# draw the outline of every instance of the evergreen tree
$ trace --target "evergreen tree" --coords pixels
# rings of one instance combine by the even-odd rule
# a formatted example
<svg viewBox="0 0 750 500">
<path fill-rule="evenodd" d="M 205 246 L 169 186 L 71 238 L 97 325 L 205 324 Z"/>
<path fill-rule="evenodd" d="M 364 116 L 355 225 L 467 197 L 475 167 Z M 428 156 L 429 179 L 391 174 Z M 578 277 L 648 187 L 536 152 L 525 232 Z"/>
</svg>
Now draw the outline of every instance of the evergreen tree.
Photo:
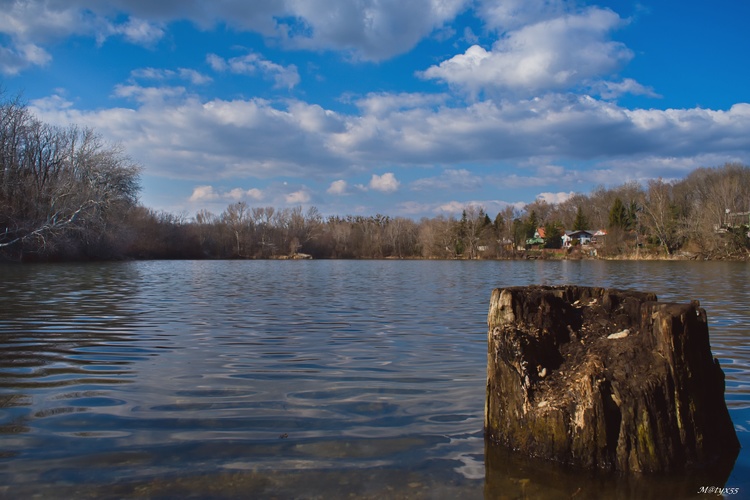
<svg viewBox="0 0 750 500">
<path fill-rule="evenodd" d="M 626 229 L 628 226 L 628 216 L 626 208 L 621 200 L 618 196 L 614 201 L 609 213 L 609 228 L 619 228 Z"/>
<path fill-rule="evenodd" d="M 561 225 L 557 222 L 553 222 L 545 225 L 545 241 L 544 248 L 558 249 L 562 247 L 562 240 L 563 230 Z"/>
<path fill-rule="evenodd" d="M 538 228 L 539 221 L 536 212 L 532 210 L 529 216 L 526 226 L 526 238 L 533 238 L 535 233 Z"/>
<path fill-rule="evenodd" d="M 581 206 L 578 206 L 575 220 L 573 226 L 573 230 L 584 230 L 588 229 L 589 223 L 587 219 L 583 213 Z"/>
<path fill-rule="evenodd" d="M 493 226 L 497 234 L 498 232 L 498 235 L 505 225 L 505 220 L 502 214 L 503 213 L 498 212 L 493 222 Z"/>
<path fill-rule="evenodd" d="M 485 213 L 483 221 L 483 225 L 484 227 L 488 227 L 493 225 L 492 221 L 487 213 L 486 215 Z"/>
<path fill-rule="evenodd" d="M 626 218 L 627 224 L 626 228 L 630 230 L 635 229 L 637 224 L 637 214 L 639 207 L 637 203 L 633 199 L 628 206 L 627 211 Z"/>
</svg>

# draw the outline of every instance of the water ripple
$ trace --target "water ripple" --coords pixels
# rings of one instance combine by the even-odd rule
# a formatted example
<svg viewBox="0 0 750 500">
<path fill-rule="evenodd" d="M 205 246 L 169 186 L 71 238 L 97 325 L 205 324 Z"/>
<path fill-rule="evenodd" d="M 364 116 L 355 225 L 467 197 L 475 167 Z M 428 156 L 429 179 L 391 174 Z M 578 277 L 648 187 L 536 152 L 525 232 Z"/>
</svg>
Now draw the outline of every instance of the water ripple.
<svg viewBox="0 0 750 500">
<path fill-rule="evenodd" d="M 4 444 L 0 457 L 0 482 L 21 492 L 20 484 L 98 484 L 170 474 L 189 475 L 212 470 L 249 471 L 341 470 L 383 468 L 433 470 L 442 480 L 480 487 L 484 472 L 482 432 L 486 360 L 486 310 L 492 288 L 537 283 L 567 283 L 653 290 L 663 300 L 700 300 L 709 313 L 712 347 L 726 374 L 727 400 L 745 449 L 750 449 L 750 349 L 747 338 L 750 273 L 746 265 L 678 263 L 534 262 L 223 262 L 143 262 L 73 265 L 7 266 L 0 281 L 0 433 Z"/>
</svg>

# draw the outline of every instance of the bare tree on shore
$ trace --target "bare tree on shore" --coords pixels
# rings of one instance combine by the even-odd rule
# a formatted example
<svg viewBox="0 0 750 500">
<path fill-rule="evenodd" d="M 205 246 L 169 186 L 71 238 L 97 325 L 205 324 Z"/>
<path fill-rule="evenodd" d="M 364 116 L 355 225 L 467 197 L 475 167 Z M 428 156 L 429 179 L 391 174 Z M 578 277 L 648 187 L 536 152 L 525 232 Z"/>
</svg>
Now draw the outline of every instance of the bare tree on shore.
<svg viewBox="0 0 750 500">
<path fill-rule="evenodd" d="M 48 125 L 33 117 L 23 103 L 17 98 L 0 102 L 0 249 L 7 255 L 21 256 L 25 253 L 40 255 L 58 253 L 70 255 L 85 254 L 106 254 L 122 243 L 118 232 L 122 215 L 138 201 L 140 167 L 128 157 L 120 146 L 107 144 L 91 129 L 81 129 L 75 126 L 64 128 Z"/>
</svg>

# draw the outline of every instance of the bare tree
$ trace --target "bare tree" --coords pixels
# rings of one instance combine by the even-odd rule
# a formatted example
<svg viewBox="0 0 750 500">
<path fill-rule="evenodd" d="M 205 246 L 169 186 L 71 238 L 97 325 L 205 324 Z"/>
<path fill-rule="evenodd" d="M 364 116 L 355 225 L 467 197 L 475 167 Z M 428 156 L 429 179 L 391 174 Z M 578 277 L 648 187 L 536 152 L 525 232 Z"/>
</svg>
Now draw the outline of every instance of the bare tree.
<svg viewBox="0 0 750 500">
<path fill-rule="evenodd" d="M 140 167 L 127 156 L 119 146 L 107 144 L 91 129 L 53 127 L 35 119 L 17 99 L 0 104 L 0 184 L 0 249 L 7 249 L 19 256 L 29 252 L 44 255 L 65 252 L 91 251 L 114 243 L 103 244 L 103 238 L 116 238 L 113 226 L 121 222 L 123 213 L 135 205 L 140 187 L 139 180 Z"/>
<path fill-rule="evenodd" d="M 240 201 L 228 206 L 221 216 L 221 220 L 228 228 L 234 236 L 236 257 L 245 257 L 245 241 L 250 228 L 250 213 L 246 202 Z"/>
<path fill-rule="evenodd" d="M 672 185 L 663 181 L 662 179 L 658 179 L 649 181 L 646 201 L 644 205 L 644 210 L 647 216 L 646 222 L 651 231 L 652 235 L 656 238 L 667 255 L 671 255 L 673 251 L 677 248 L 681 238 L 680 225 L 674 205 L 672 201 Z"/>
<path fill-rule="evenodd" d="M 718 168 L 701 168 L 694 171 L 684 180 L 675 184 L 673 191 L 675 200 L 684 216 L 685 229 L 696 250 L 704 256 L 708 257 L 718 254 L 730 255 L 747 251 L 746 233 L 738 222 L 747 223 L 747 217 L 739 214 L 746 214 L 750 209 L 750 167 L 730 163 Z"/>
<path fill-rule="evenodd" d="M 421 255 L 426 258 L 447 258 L 455 256 L 455 231 L 454 226 L 456 223 L 455 219 L 441 215 L 431 219 L 424 218 L 420 222 L 418 232 L 419 247 L 421 248 Z"/>
</svg>

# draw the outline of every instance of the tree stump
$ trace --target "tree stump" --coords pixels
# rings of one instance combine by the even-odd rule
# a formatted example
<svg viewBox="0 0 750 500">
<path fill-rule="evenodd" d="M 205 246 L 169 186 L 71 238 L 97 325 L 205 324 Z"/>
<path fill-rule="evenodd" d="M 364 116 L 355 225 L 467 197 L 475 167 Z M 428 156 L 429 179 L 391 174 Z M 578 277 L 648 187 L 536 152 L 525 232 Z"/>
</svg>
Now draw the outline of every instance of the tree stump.
<svg viewBox="0 0 750 500">
<path fill-rule="evenodd" d="M 735 460 L 740 446 L 724 400 L 724 374 L 710 349 L 706 312 L 696 301 L 689 304 L 658 303 L 653 293 L 575 286 L 529 286 L 493 290 L 488 317 L 488 359 L 485 431 L 487 439 L 529 455 L 585 468 L 640 472 L 680 471 L 703 468 L 723 459 Z"/>
</svg>

